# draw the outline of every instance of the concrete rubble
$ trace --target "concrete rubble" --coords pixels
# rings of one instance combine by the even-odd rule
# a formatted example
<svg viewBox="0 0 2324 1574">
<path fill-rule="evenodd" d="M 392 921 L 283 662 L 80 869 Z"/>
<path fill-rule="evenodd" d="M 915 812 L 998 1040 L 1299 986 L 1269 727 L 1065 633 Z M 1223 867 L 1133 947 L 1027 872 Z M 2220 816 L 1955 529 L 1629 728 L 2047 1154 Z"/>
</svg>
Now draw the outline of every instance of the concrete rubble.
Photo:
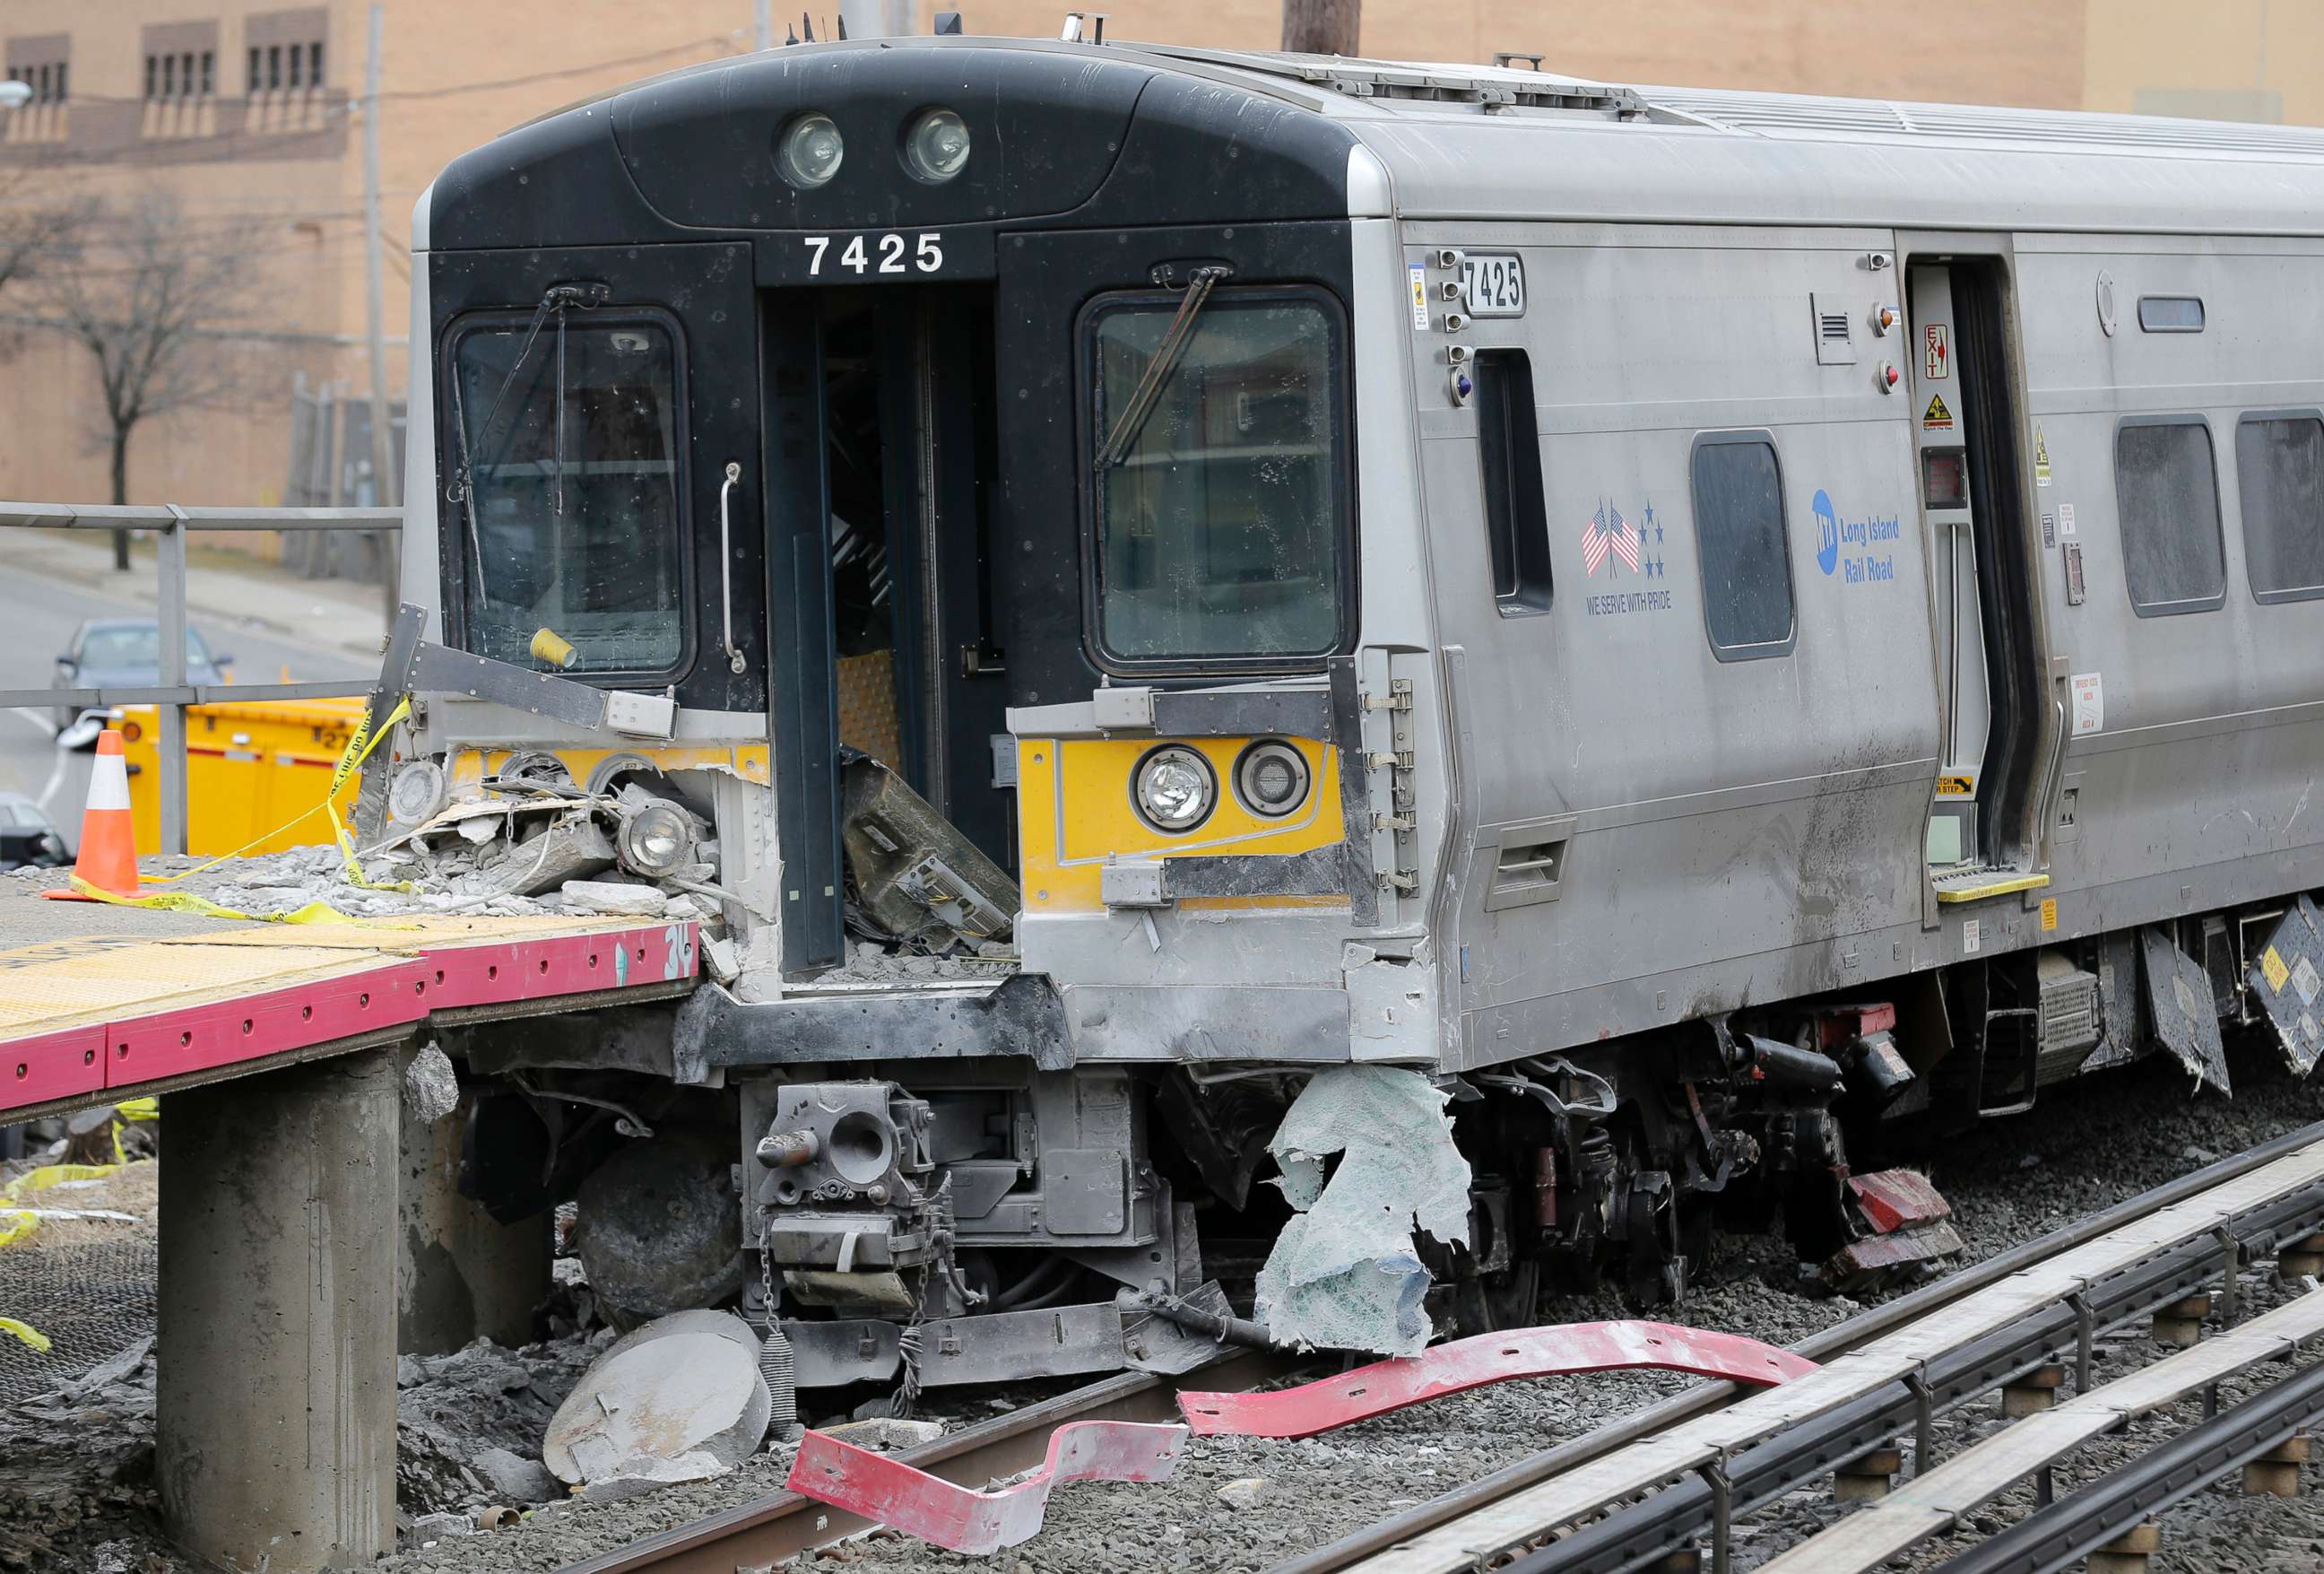
<svg viewBox="0 0 2324 1574">
<path fill-rule="evenodd" d="M 458 1103 L 459 1093 L 456 1069 L 438 1045 L 431 1042 L 420 1049 L 404 1072 L 404 1095 L 407 1104 L 423 1124 L 431 1124 L 451 1114 Z"/>
<path fill-rule="evenodd" d="M 1283 1172 L 1276 1181 L 1295 1211 L 1256 1279 L 1257 1314 L 1278 1344 L 1368 1350 L 1385 1355 L 1416 1355 L 1427 1344 L 1431 1329 L 1422 1301 L 1432 1278 L 1416 1253 L 1415 1226 L 1446 1244 L 1468 1242 L 1470 1167 L 1456 1149 L 1444 1107 L 1450 1097 L 1418 1072 L 1381 1066 L 1349 1066 L 1319 1071 L 1295 1099 L 1268 1148 Z M 1336 1153 L 1340 1162 L 1327 1172 L 1326 1161 Z"/>
<path fill-rule="evenodd" d="M 659 1319 L 619 1338 L 590 1367 L 550 1421 L 543 1445 L 543 1461 L 558 1480 L 584 1487 L 584 1496 L 596 1500 L 722 1474 L 753 1455 L 767 1434 L 773 1402 L 758 1366 L 759 1338 L 747 1323 L 729 1313 L 696 1310 Z"/>
</svg>

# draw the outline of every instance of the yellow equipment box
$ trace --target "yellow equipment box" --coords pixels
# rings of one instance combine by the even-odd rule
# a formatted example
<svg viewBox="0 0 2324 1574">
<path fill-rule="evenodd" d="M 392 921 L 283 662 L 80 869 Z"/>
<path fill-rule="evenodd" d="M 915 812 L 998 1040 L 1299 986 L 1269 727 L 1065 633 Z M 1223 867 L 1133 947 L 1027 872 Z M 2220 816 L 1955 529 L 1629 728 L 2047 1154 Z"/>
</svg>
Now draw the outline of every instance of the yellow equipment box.
<svg viewBox="0 0 2324 1574">
<path fill-rule="evenodd" d="M 352 698 L 203 705 L 188 708 L 188 852 L 197 856 L 216 856 L 244 849 L 252 840 L 302 815 L 306 817 L 246 850 L 254 854 L 332 841 L 329 820 L 318 811 L 329 787 L 332 772 L 362 715 L 364 700 Z M 153 707 L 126 707 L 115 724 L 123 731 L 137 847 L 147 853 L 160 847 L 158 714 Z M 359 778 L 351 774 L 337 801 L 343 816 L 352 809 Z"/>
</svg>

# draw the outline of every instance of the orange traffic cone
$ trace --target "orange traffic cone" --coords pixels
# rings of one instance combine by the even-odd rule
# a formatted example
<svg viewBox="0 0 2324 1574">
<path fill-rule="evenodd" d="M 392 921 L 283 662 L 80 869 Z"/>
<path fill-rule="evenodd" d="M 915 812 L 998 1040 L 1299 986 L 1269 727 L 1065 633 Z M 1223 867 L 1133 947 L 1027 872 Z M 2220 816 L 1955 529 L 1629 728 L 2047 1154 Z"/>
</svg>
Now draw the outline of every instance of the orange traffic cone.
<svg viewBox="0 0 2324 1574">
<path fill-rule="evenodd" d="M 119 731 L 108 728 L 99 733 L 80 833 L 75 875 L 95 888 L 118 896 L 132 897 L 139 893 L 139 878 L 123 736 Z M 93 900 L 69 887 L 43 892 L 49 899 L 81 901 Z"/>
</svg>

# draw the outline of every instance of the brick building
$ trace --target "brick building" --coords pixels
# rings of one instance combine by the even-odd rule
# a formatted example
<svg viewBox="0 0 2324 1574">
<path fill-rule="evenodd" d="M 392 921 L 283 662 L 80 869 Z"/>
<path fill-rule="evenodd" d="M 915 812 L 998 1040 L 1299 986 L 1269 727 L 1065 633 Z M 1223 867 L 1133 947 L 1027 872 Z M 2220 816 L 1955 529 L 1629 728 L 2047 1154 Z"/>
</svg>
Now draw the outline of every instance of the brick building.
<svg viewBox="0 0 2324 1574">
<path fill-rule="evenodd" d="M 131 449 L 129 493 L 140 501 L 283 502 L 289 488 L 295 387 L 367 390 L 361 115 L 367 22 L 366 0 L 286 7 L 230 0 L 156 0 L 92 7 L 83 0 L 10 0 L 1 23 L 5 73 L 32 88 L 32 102 L 0 117 L 0 202 L 29 208 L 67 198 L 121 206 L 166 201 L 183 242 L 244 258 L 256 287 L 242 320 L 216 342 L 239 370 L 233 403 L 174 413 L 139 431 Z M 1495 50 L 1543 50 L 1548 68 L 1601 79 L 2307 122 L 2324 118 L 2324 9 L 2222 0 L 1957 0 L 1937 26 L 1898 27 L 1896 9 L 1876 0 L 1667 0 L 1649 11 L 1506 0 L 1370 0 L 1363 41 L 1367 52 L 1396 58 L 1487 60 Z M 399 400 L 405 382 L 405 246 L 411 203 L 448 159 L 523 119 L 641 76 L 754 48 L 753 0 L 386 0 L 381 119 L 389 386 Z M 42 327 L 34 292 L 0 288 L 5 342 L 0 381 L 0 496 L 95 500 L 106 493 L 105 421 L 88 354 Z M 1231 47 L 1271 47 L 1279 29 L 1278 0 L 1119 0 L 1109 35 Z M 1063 8 L 1055 0 L 962 0 L 971 32 L 1055 37 Z"/>
</svg>

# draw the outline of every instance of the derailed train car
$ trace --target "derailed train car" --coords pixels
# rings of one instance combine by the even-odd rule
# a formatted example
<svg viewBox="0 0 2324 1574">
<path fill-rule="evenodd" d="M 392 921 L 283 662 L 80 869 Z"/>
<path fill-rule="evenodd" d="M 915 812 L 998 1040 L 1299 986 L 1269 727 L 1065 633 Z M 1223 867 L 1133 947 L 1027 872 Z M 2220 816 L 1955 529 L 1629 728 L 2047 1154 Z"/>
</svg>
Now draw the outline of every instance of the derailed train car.
<svg viewBox="0 0 2324 1574">
<path fill-rule="evenodd" d="M 1716 1210 L 1786 1223 L 1804 1258 L 1843 1276 L 1934 1248 L 1863 1235 L 1847 1145 L 2070 1099 L 2074 1074 L 2162 1048 L 2223 1084 L 2222 1021 L 2272 1032 L 2302 1071 L 2316 1055 L 2324 674 L 2324 134 L 1601 86 L 1531 71 L 950 37 L 797 47 L 681 71 L 539 120 L 456 162 L 416 211 L 408 591 L 446 648 L 367 801 L 372 836 L 429 836 L 477 802 L 522 797 L 611 812 L 508 818 L 499 867 L 620 866 L 717 910 L 719 979 L 668 1005 L 467 1030 L 469 1189 L 511 1216 L 576 1191 L 593 1276 L 632 1313 L 734 1300 L 784 1330 L 802 1384 L 945 1382 L 1184 1361 L 1225 1307 L 1208 1280 L 1266 1278 L 1279 1337 L 1409 1348 L 1418 1311 L 1296 1296 L 1351 1251 L 1448 1317 L 1526 1319 L 1539 1276 L 1608 1270 L 1645 1300 L 1679 1295 Z M 604 690 L 603 725 L 552 696 Z"/>
</svg>

